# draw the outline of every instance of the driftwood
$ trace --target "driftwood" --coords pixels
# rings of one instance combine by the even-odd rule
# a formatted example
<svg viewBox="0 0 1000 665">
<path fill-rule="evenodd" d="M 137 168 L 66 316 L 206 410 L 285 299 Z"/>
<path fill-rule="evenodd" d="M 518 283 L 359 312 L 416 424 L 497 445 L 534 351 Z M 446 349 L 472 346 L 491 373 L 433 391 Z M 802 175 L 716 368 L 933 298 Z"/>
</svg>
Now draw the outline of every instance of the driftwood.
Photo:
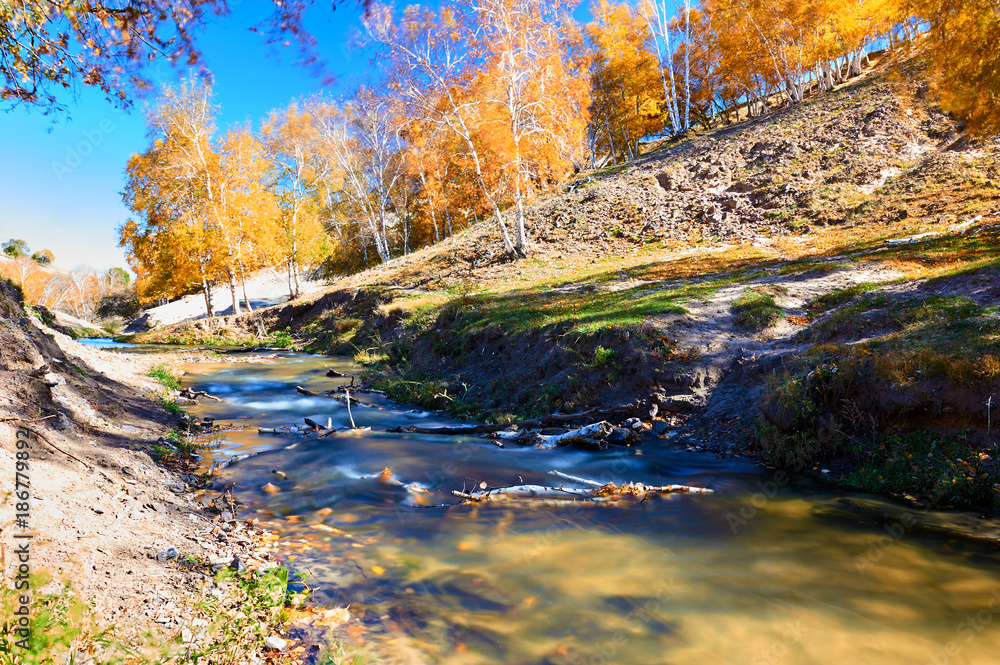
<svg viewBox="0 0 1000 665">
<path fill-rule="evenodd" d="M 179 395 L 184 398 L 193 400 L 199 397 L 204 397 L 219 402 L 223 401 L 221 398 L 211 395 L 204 391 L 196 391 L 189 388 L 185 388 L 179 391 Z"/>
<path fill-rule="evenodd" d="M 386 431 L 397 433 L 406 432 L 441 435 L 469 435 L 490 434 L 504 431 L 514 427 L 521 429 L 530 428 L 538 428 L 550 425 L 564 424 L 582 420 L 605 419 L 626 410 L 625 407 L 616 407 L 608 410 L 592 410 L 571 414 L 554 414 L 532 419 L 517 421 L 509 424 L 465 426 L 459 427 L 441 427 L 425 428 L 414 426 L 406 428 L 398 427 Z"/>
<path fill-rule="evenodd" d="M 347 404 L 348 399 L 351 404 L 366 407 L 373 406 L 359 401 L 356 397 L 350 395 L 350 388 L 342 387 L 335 391 L 326 391 L 321 393 L 309 390 L 300 386 L 296 386 L 296 392 L 305 396 L 316 397 L 327 397 L 339 402 Z M 362 391 L 365 392 L 376 392 L 374 391 Z"/>
<path fill-rule="evenodd" d="M 707 488 L 679 485 L 647 486 L 641 483 L 627 483 L 623 484 L 607 483 L 603 484 L 589 479 L 574 476 L 551 470 L 550 474 L 575 483 L 587 485 L 587 489 L 561 486 L 555 487 L 536 485 L 517 485 L 502 487 L 488 487 L 484 482 L 478 491 L 451 491 L 454 496 L 464 499 L 464 503 L 476 503 L 511 500 L 576 501 L 581 500 L 596 503 L 619 502 L 623 500 L 644 501 L 651 495 L 675 493 L 710 493 L 714 491 Z"/>
<path fill-rule="evenodd" d="M 539 432 L 532 430 L 503 431 L 494 433 L 488 436 L 507 442 L 515 442 L 524 445 L 533 445 L 537 447 L 547 448 L 570 445 L 594 449 L 605 449 L 608 445 L 607 440 L 614 433 L 616 428 L 605 420 L 560 434 L 552 435 L 544 435 Z"/>
<path fill-rule="evenodd" d="M 328 377 L 341 378 L 345 378 L 352 375 L 345 374 L 335 369 L 332 368 L 327 370 L 326 376 Z"/>
<path fill-rule="evenodd" d="M 325 426 L 309 418 L 304 418 L 305 424 L 310 427 L 315 431 L 320 430 L 332 429 L 332 423 L 329 417 L 327 423 Z"/>
</svg>

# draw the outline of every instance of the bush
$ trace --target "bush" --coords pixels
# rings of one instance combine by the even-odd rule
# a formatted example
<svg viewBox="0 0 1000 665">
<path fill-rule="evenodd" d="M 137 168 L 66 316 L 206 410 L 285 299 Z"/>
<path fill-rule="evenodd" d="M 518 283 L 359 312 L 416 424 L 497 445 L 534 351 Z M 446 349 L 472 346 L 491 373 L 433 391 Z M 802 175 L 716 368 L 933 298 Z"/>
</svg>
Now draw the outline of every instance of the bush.
<svg viewBox="0 0 1000 665">
<path fill-rule="evenodd" d="M 108 294 L 101 297 L 94 312 L 98 319 L 112 319 L 116 317 L 120 317 L 125 320 L 132 320 L 141 313 L 142 307 L 139 302 L 134 288 L 125 288 Z"/>
</svg>

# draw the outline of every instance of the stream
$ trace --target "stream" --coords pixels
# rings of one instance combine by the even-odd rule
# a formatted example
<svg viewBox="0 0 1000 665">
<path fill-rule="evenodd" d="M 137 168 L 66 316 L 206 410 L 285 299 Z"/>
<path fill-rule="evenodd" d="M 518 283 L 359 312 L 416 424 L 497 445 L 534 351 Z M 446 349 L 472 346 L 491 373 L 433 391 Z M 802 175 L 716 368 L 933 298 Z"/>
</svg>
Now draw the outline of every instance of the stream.
<svg viewBox="0 0 1000 665">
<path fill-rule="evenodd" d="M 386 428 L 455 424 L 443 417 L 360 395 L 371 407 L 351 407 L 355 423 L 372 431 L 340 432 L 321 440 L 303 442 L 304 434 L 258 435 L 256 428 L 303 423 L 304 416 L 339 427 L 349 425 L 346 407 L 330 398 L 297 395 L 295 386 L 322 392 L 348 381 L 324 375 L 329 368 L 352 374 L 359 369 L 348 360 L 288 353 L 269 363 L 194 363 L 185 367 L 184 386 L 222 397 L 188 409 L 198 417 L 253 427 L 214 435 L 205 464 L 245 453 L 259 453 L 216 472 L 216 489 L 229 488 L 247 507 L 242 517 L 255 517 L 282 536 L 293 569 L 308 572 L 316 601 L 334 607 L 349 605 L 354 622 L 385 663 L 706 665 L 714 663 L 782 664 L 986 664 L 1000 661 L 1000 546 L 984 537 L 1000 536 L 1000 521 L 969 512 L 929 512 L 886 499 L 845 491 L 748 462 L 681 450 L 666 438 L 596 453 L 577 449 L 500 448 L 484 438 L 386 433 Z M 546 472 L 554 470 L 603 481 L 698 485 L 715 489 L 713 494 L 660 496 L 629 507 L 524 505 L 458 505 L 450 490 L 517 483 L 559 484 Z M 419 483 L 429 491 L 416 494 L 378 479 L 385 467 L 404 483 Z M 281 491 L 264 492 L 269 482 Z"/>
</svg>

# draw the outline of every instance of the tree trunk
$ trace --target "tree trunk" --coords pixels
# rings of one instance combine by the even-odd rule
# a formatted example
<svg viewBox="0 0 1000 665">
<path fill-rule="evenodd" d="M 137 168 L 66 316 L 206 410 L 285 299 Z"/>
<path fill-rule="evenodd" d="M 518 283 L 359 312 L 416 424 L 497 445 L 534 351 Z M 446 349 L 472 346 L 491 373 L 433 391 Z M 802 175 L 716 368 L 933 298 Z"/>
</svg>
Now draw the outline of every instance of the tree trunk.
<svg viewBox="0 0 1000 665">
<path fill-rule="evenodd" d="M 237 288 L 235 275 L 231 268 L 227 269 L 227 273 L 232 302 L 233 304 L 233 314 L 237 317 L 240 313 L 240 308 L 239 299 L 237 295 Z"/>
<path fill-rule="evenodd" d="M 207 318 L 211 319 L 214 315 L 212 300 L 211 287 L 208 281 L 204 269 L 203 264 L 200 268 L 203 290 L 206 307 Z"/>
</svg>

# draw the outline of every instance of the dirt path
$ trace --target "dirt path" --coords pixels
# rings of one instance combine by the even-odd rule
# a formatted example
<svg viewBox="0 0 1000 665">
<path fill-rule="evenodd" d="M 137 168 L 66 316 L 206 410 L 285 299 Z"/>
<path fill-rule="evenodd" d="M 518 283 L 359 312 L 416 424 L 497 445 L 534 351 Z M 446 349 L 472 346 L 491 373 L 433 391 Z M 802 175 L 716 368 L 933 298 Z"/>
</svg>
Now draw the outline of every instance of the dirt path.
<svg viewBox="0 0 1000 665">
<path fill-rule="evenodd" d="M 772 368 L 780 366 L 784 358 L 804 350 L 806 345 L 795 342 L 795 335 L 807 327 L 807 303 L 824 294 L 865 282 L 882 283 L 898 278 L 898 272 L 876 265 L 816 270 L 799 274 L 766 276 L 723 287 L 702 301 L 690 301 L 687 307 L 690 313 L 679 321 L 668 318 L 661 323 L 682 346 L 697 353 L 697 359 L 686 382 L 684 393 L 666 397 L 677 404 L 677 410 L 698 409 L 685 428 L 694 448 L 710 447 L 724 453 L 734 454 L 744 449 L 758 411 L 758 393 L 765 374 Z M 785 316 L 763 331 L 751 331 L 738 326 L 732 307 L 748 289 L 764 288 L 772 291 Z"/>
</svg>

